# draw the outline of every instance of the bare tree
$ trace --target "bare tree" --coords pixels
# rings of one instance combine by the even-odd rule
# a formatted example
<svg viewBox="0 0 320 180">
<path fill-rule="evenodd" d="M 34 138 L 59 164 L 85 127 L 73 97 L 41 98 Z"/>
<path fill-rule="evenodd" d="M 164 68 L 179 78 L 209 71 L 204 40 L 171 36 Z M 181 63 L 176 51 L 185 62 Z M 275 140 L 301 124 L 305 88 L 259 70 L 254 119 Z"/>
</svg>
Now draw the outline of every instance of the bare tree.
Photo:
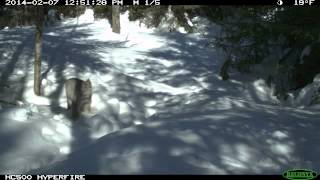
<svg viewBox="0 0 320 180">
<path fill-rule="evenodd" d="M 35 7 L 36 11 L 34 12 L 36 13 L 35 20 L 36 29 L 35 36 L 35 53 L 34 72 L 34 93 L 39 96 L 41 95 L 41 63 L 42 45 L 42 34 L 43 30 L 44 14 L 44 8 L 41 6 L 37 7 Z"/>
<path fill-rule="evenodd" d="M 117 6 L 112 6 L 112 31 L 116 33 L 120 34 L 120 6 L 115 5 Z"/>
</svg>

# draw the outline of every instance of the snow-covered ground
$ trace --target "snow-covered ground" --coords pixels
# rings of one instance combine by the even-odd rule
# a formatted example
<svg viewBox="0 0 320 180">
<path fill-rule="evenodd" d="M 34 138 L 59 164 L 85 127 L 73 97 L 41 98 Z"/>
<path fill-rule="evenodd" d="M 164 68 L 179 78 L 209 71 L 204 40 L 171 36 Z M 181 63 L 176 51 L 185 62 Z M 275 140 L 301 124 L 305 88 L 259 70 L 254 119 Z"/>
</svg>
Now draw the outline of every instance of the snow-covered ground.
<svg viewBox="0 0 320 180">
<path fill-rule="evenodd" d="M 43 97 L 36 97 L 33 92 L 33 72 L 34 28 L 28 27 L 0 30 L 0 71 L 1 77 L 0 100 L 20 104 L 20 106 L 0 104 L 0 174 L 14 173 L 83 174 L 182 174 L 279 174 L 286 170 L 294 168 L 308 168 L 320 171 L 320 133 L 319 108 L 297 108 L 282 106 L 271 94 L 264 81 L 232 72 L 230 81 L 221 81 L 218 76 L 219 68 L 224 59 L 223 53 L 218 49 L 206 47 L 207 38 L 213 31 L 208 31 L 205 35 L 174 32 L 166 33 L 140 27 L 138 22 L 128 22 L 126 14 L 121 16 L 121 34 L 112 33 L 109 22 L 105 20 L 94 20 L 92 10 L 88 9 L 85 14 L 77 19 L 65 19 L 61 24 L 46 28 L 44 32 L 42 72 Z M 66 99 L 64 89 L 64 81 L 70 77 L 89 78 L 93 85 L 93 112 L 76 122 L 71 121 L 66 110 Z"/>
</svg>

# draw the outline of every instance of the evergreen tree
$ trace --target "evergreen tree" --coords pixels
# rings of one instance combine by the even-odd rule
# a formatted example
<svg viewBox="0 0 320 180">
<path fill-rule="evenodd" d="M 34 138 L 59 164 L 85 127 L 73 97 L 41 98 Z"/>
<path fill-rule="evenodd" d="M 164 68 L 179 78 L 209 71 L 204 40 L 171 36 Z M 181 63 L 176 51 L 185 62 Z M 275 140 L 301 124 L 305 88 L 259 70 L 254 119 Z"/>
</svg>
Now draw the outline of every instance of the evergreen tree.
<svg viewBox="0 0 320 180">
<path fill-rule="evenodd" d="M 250 72 L 250 68 L 254 65 L 260 63 L 278 51 L 284 52 L 282 56 L 277 60 L 278 64 L 275 68 L 275 74 L 270 74 L 269 81 L 275 79 L 277 92 L 280 96 L 284 96 L 288 91 L 300 88 L 311 82 L 314 76 L 320 72 L 320 63 L 315 60 L 319 51 L 319 36 L 320 25 L 317 21 L 320 15 L 316 7 L 307 8 L 285 7 L 273 7 L 269 6 L 257 7 L 253 6 L 233 7 L 216 6 L 214 7 L 202 7 L 202 12 L 200 15 L 207 17 L 215 23 L 221 26 L 222 35 L 216 38 L 212 43 L 221 47 L 230 55 L 235 57 L 232 62 L 232 66 L 237 68 L 240 72 Z M 311 54 L 302 62 L 300 57 L 304 49 L 309 45 L 312 46 Z"/>
<path fill-rule="evenodd" d="M 162 5 L 158 6 L 154 6 L 152 7 L 144 6 L 128 6 L 127 8 L 129 11 L 129 20 L 133 21 L 138 20 L 142 23 L 143 23 L 148 27 L 159 27 L 162 23 L 170 25 L 168 27 L 168 31 L 173 31 L 177 29 L 179 27 L 184 27 L 184 29 L 188 32 L 192 32 L 193 30 L 192 26 L 188 23 L 188 22 L 192 20 L 193 17 L 197 15 L 196 11 L 198 10 L 199 6 L 174 5 L 166 6 L 168 5 Z"/>
<path fill-rule="evenodd" d="M 4 16 L 0 16 L 0 27 L 2 28 L 6 26 L 12 27 L 26 25 L 35 25 L 35 51 L 34 74 L 34 94 L 41 96 L 41 65 L 42 43 L 42 36 L 43 28 L 45 17 L 48 13 L 48 7 L 40 6 L 36 7 L 32 6 L 31 7 L 25 6 L 21 8 L 20 6 L 18 7 L 13 6 L 11 7 L 0 7 L 0 14 Z M 58 12 L 63 13 L 67 16 L 76 16 L 80 15 L 80 13 L 84 12 L 84 7 L 67 8 L 63 7 L 55 7 Z"/>
<path fill-rule="evenodd" d="M 108 19 L 110 24 L 112 23 L 112 6 L 95 6 L 93 10 L 94 10 L 94 17 L 97 18 L 106 18 Z"/>
</svg>

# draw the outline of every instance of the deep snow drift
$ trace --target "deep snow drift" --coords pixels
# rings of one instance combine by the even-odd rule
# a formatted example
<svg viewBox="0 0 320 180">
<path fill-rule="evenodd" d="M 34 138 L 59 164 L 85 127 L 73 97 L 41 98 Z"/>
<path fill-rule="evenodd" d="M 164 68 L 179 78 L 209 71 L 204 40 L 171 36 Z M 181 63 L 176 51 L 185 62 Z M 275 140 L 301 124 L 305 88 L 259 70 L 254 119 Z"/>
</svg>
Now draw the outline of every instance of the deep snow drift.
<svg viewBox="0 0 320 180">
<path fill-rule="evenodd" d="M 257 80 L 251 75 L 231 74 L 231 81 L 221 81 L 218 76 L 219 68 L 225 56 L 219 49 L 206 47 L 207 38 L 214 34 L 216 27 L 204 28 L 205 33 L 186 34 L 177 32 L 169 33 L 148 29 L 134 22 L 128 22 L 126 14 L 121 16 L 121 35 L 113 34 L 107 20 L 93 20 L 92 10 L 88 9 L 85 14 L 77 19 L 66 19 L 58 25 L 45 28 L 43 46 L 42 81 L 44 97 L 38 97 L 33 94 L 33 58 L 34 28 L 30 27 L 0 30 L 0 51 L 1 89 L 0 100 L 17 103 L 21 105 L 0 105 L 0 148 L 0 174 L 14 173 L 123 174 L 176 173 L 195 174 L 234 174 L 238 173 L 261 174 L 281 173 L 290 168 L 309 168 L 316 171 L 320 169 L 320 126 L 318 110 L 314 108 L 296 108 L 283 106 L 274 98 L 263 80 Z M 75 123 L 68 118 L 64 88 L 64 80 L 72 77 L 89 78 L 93 84 L 93 112 Z"/>
</svg>

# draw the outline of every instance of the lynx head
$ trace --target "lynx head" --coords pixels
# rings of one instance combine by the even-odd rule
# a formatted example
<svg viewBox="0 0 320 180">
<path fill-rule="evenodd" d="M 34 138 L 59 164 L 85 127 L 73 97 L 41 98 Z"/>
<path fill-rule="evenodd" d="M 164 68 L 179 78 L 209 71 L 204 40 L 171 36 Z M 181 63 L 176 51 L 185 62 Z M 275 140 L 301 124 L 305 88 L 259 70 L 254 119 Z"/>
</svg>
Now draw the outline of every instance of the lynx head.
<svg viewBox="0 0 320 180">
<path fill-rule="evenodd" d="M 91 87 L 91 83 L 90 79 L 87 79 L 85 82 L 85 84 Z"/>
<path fill-rule="evenodd" d="M 92 85 L 90 80 L 88 78 L 84 83 L 84 88 L 86 89 L 90 89 L 91 90 L 92 89 Z"/>
</svg>

